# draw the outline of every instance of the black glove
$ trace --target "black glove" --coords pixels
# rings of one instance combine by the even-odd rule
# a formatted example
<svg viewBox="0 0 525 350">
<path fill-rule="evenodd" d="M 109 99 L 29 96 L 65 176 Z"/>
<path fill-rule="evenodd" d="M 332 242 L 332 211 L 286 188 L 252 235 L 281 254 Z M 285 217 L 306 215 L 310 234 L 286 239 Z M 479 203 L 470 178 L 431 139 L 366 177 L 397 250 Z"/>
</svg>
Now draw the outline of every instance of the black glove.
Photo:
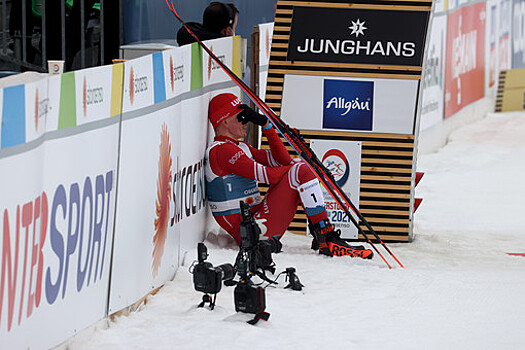
<svg viewBox="0 0 525 350">
<path fill-rule="evenodd" d="M 248 106 L 244 104 L 242 104 L 238 106 L 244 110 L 237 115 L 237 119 L 244 124 L 251 122 L 257 125 L 263 126 L 266 124 L 267 120 L 265 116 L 260 114 L 256 112 Z"/>
</svg>

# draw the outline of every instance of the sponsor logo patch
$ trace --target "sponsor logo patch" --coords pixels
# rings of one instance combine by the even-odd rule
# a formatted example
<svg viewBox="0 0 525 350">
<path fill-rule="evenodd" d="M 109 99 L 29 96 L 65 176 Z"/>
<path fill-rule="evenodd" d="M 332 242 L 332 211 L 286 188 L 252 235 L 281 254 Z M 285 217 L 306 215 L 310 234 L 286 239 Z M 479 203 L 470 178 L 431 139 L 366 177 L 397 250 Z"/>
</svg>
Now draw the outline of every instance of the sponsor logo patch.
<svg viewBox="0 0 525 350">
<path fill-rule="evenodd" d="M 362 81 L 355 81 L 324 79 L 323 116 L 323 128 L 334 129 L 357 130 L 362 130 L 371 131 L 373 127 L 373 110 L 374 82 Z"/>
</svg>

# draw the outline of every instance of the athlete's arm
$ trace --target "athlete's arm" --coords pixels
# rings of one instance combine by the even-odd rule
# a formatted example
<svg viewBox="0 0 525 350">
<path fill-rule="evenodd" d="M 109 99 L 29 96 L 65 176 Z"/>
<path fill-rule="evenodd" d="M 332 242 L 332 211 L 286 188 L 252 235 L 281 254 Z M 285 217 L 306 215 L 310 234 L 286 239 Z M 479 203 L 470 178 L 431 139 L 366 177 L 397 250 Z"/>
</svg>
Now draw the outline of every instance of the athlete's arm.
<svg viewBox="0 0 525 350">
<path fill-rule="evenodd" d="M 290 166 L 269 167 L 252 160 L 246 155 L 242 149 L 231 143 L 225 143 L 212 149 L 209 154 L 209 160 L 211 168 L 217 175 L 224 176 L 231 173 L 235 174 L 269 184 L 277 183 L 288 170 Z"/>
<path fill-rule="evenodd" d="M 273 128 L 271 127 L 267 129 L 263 129 L 263 133 L 267 138 L 270 146 L 270 150 L 259 150 L 251 147 L 250 149 L 252 153 L 252 155 L 256 162 L 272 167 L 287 165 L 291 163 L 291 158 L 283 143 Z"/>
</svg>

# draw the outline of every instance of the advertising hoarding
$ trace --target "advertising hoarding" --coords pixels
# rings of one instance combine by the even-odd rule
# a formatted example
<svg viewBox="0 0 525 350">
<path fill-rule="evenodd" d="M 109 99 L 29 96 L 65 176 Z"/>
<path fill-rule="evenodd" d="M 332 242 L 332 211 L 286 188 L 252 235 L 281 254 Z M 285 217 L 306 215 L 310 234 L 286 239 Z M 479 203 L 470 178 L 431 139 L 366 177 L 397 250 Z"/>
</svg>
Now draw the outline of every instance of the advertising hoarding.
<svg viewBox="0 0 525 350">
<path fill-rule="evenodd" d="M 512 9 L 512 68 L 525 68 L 525 0 L 513 0 Z"/>
<path fill-rule="evenodd" d="M 2 221 L 0 226 L 2 265 L 0 273 L 0 338 L 5 349 L 50 348 L 106 316 L 106 306 L 115 208 L 118 146 L 118 119 L 108 123 L 109 115 L 92 113 L 92 128 L 79 133 L 76 129 L 75 115 L 64 117 L 58 108 L 63 105 L 64 96 L 70 96 L 70 92 L 60 88 L 71 87 L 75 73 L 66 76 L 68 83 L 62 85 L 61 81 L 64 75 L 26 84 L 23 95 L 11 99 L 9 103 L 23 101 L 17 106 L 26 113 L 24 119 L 17 119 L 27 135 L 25 147 L 5 149 L 0 152 L 0 168 L 10 170 L 0 172 L 0 210 Z M 111 88 L 100 95 L 100 100 L 111 101 Z M 85 75 L 89 81 L 96 81 L 98 68 Z M 83 94 L 79 94 L 66 108 L 70 108 Z M 44 141 L 41 137 L 45 131 L 50 132 Z M 57 89 L 48 94 L 48 85 Z"/>
<path fill-rule="evenodd" d="M 331 171 L 337 183 L 356 207 L 359 208 L 359 195 L 361 168 L 361 142 L 348 141 L 318 140 L 311 140 L 311 148 L 319 158 L 327 169 Z M 341 230 L 341 237 L 348 239 L 358 239 L 358 230 L 344 211 L 328 192 L 323 187 L 323 192 L 328 218 L 334 227 Z M 349 209 L 357 223 L 360 221 L 349 207 Z"/>
<path fill-rule="evenodd" d="M 316 76 L 286 75 L 284 83 L 282 113 L 285 121 L 294 127 L 311 130 L 369 131 L 384 133 L 412 134 L 414 127 L 416 100 L 419 82 L 415 80 L 389 79 L 341 78 L 331 78 Z"/>
<path fill-rule="evenodd" d="M 439 123 L 443 120 L 444 102 L 443 104 L 444 90 L 445 51 L 446 47 L 446 30 L 447 16 L 435 16 L 432 21 L 432 26 L 430 32 L 426 61 L 424 65 L 424 74 L 422 80 L 422 104 L 420 120 L 420 130 L 424 130 Z"/>
<path fill-rule="evenodd" d="M 259 77 L 258 96 L 264 100 L 266 95 L 266 91 L 268 74 L 268 69 L 270 60 L 271 46 L 273 34 L 274 23 L 259 24 Z"/>
<path fill-rule="evenodd" d="M 462 7 L 448 15 L 445 84 L 445 118 L 449 118 L 466 106 L 484 97 L 485 57 L 485 41 L 486 7 L 485 3 L 476 3 L 468 6 Z"/>
<path fill-rule="evenodd" d="M 422 62 L 425 39 L 425 31 L 417 31 L 412 28 L 426 28 L 428 20 L 428 12 L 419 11 L 373 10 L 360 9 L 327 8 L 294 6 L 287 61 L 331 62 L 338 63 L 386 64 L 393 65 L 420 66 Z"/>
</svg>

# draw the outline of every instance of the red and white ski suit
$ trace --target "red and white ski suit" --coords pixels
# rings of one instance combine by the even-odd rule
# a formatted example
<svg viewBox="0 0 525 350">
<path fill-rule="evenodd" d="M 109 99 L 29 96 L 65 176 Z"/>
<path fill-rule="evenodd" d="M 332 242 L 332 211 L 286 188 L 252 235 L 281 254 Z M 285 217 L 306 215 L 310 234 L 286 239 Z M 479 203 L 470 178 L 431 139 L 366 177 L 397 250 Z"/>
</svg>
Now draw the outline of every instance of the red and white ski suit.
<svg viewBox="0 0 525 350">
<path fill-rule="evenodd" d="M 225 136 L 217 136 L 206 152 L 207 159 L 205 168 L 208 196 L 211 210 L 218 224 L 224 229 L 239 243 L 240 241 L 239 226 L 241 221 L 239 200 L 243 200 L 250 205 L 256 219 L 265 219 L 264 225 L 268 228 L 264 236 L 270 237 L 283 234 L 292 220 L 296 212 L 298 204 L 302 202 L 312 223 L 318 222 L 327 218 L 322 195 L 318 182 L 313 173 L 304 162 L 292 160 L 286 149 L 272 127 L 263 131 L 269 142 L 270 150 L 259 150 L 242 141 L 238 141 Z M 270 185 L 268 191 L 262 200 L 255 181 L 263 182 Z"/>
</svg>

